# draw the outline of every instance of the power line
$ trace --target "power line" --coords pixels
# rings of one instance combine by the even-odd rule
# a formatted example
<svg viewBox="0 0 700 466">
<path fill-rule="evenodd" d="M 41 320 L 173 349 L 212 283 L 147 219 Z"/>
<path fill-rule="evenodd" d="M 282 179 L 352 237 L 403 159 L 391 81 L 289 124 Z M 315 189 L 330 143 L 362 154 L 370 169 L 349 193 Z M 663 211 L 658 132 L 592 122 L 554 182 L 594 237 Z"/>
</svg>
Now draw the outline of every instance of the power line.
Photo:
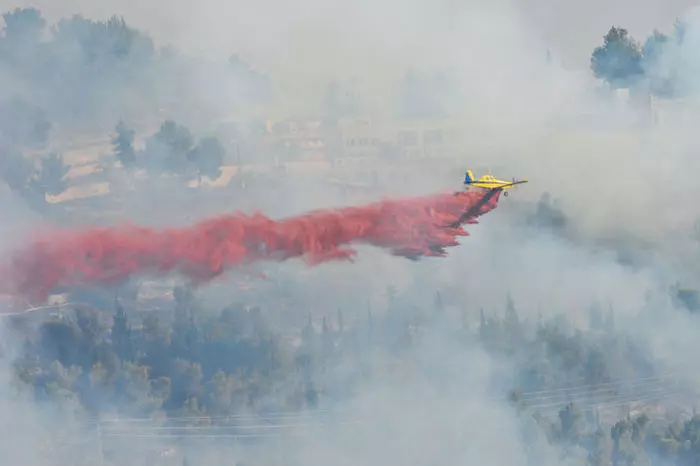
<svg viewBox="0 0 700 466">
<path fill-rule="evenodd" d="M 221 426 L 191 426 L 187 428 L 180 428 L 180 433 L 175 433 L 176 429 L 170 429 L 159 427 L 146 427 L 139 429 L 117 429 L 103 433 L 105 437 L 120 438 L 225 438 L 265 438 L 282 436 L 292 431 L 296 434 L 300 434 L 310 429 L 334 426 L 373 423 L 372 421 L 360 420 L 336 422 L 315 422 L 303 424 L 291 424 L 262 426 L 269 428 L 260 432 L 242 425 L 235 428 L 236 432 L 227 432 L 228 428 Z M 596 409 L 611 409 L 624 406 L 629 404 L 655 400 L 662 400 L 682 395 L 683 393 L 677 390 L 658 390 L 632 396 L 618 397 L 577 405 L 580 410 L 584 411 Z M 561 405 L 555 406 L 530 407 L 533 411 L 546 416 L 555 415 L 560 412 Z"/>
<path fill-rule="evenodd" d="M 526 402 L 538 401 L 542 402 L 558 400 L 562 400 L 562 404 L 573 398 L 580 398 L 598 393 L 615 393 L 614 389 L 619 387 L 642 389 L 646 387 L 655 386 L 665 381 L 672 380 L 672 375 L 628 379 L 592 385 L 584 385 L 526 392 L 519 393 Z M 197 416 L 169 417 L 161 419 L 164 423 L 182 421 L 188 422 L 203 421 L 232 421 L 289 420 L 298 420 L 306 418 L 314 418 L 324 414 L 341 414 L 348 409 L 317 409 L 319 410 L 291 412 L 284 411 L 255 414 L 236 414 L 225 416 Z M 152 418 L 105 418 L 100 421 L 103 425 L 121 423 L 127 424 L 132 423 L 153 423 L 159 421 Z M 498 402 L 504 400 L 505 396 L 498 397 L 492 396 L 486 400 Z"/>
</svg>

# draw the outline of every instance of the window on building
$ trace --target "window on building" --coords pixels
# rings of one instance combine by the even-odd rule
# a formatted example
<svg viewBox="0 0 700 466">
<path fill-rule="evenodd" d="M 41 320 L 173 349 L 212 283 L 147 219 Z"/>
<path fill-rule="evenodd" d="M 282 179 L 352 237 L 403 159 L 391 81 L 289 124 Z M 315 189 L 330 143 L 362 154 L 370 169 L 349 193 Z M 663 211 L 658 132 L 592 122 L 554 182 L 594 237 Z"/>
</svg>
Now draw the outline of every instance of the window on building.
<svg viewBox="0 0 700 466">
<path fill-rule="evenodd" d="M 425 144 L 429 145 L 440 144 L 443 142 L 443 134 L 441 130 L 426 130 L 423 134 L 423 139 Z"/>
<path fill-rule="evenodd" d="M 398 135 L 398 142 L 400 146 L 404 147 L 413 146 L 417 145 L 418 140 L 417 131 L 400 131 Z"/>
</svg>

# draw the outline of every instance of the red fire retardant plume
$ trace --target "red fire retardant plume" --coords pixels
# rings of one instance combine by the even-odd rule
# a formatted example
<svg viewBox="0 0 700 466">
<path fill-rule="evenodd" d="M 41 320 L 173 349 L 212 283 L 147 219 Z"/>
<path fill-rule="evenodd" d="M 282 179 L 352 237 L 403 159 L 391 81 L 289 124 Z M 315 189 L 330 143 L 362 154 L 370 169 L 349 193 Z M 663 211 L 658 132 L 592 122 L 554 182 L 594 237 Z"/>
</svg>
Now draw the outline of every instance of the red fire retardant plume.
<svg viewBox="0 0 700 466">
<path fill-rule="evenodd" d="M 161 275 L 179 273 L 196 282 L 205 282 L 223 273 L 227 268 L 262 260 L 281 261 L 300 256 L 310 265 L 333 260 L 352 260 L 356 252 L 349 244 L 368 244 L 384 248 L 395 254 L 414 258 L 421 256 L 445 256 L 444 248 L 458 245 L 457 237 L 469 235 L 460 225 L 452 226 L 472 207 L 475 215 L 468 219 L 462 219 L 462 223 L 477 223 L 476 217 L 496 208 L 500 192 L 484 203 L 485 190 L 471 190 L 466 192 L 438 194 L 424 197 L 384 201 L 363 206 L 317 211 L 277 221 L 258 214 L 250 216 L 239 213 L 206 220 L 186 228 L 168 228 L 160 230 L 129 225 L 109 228 L 92 228 L 75 231 L 45 231 L 11 256 L 8 271 L 3 278 L 11 293 L 40 301 L 57 287 L 116 285 L 134 274 Z"/>
</svg>

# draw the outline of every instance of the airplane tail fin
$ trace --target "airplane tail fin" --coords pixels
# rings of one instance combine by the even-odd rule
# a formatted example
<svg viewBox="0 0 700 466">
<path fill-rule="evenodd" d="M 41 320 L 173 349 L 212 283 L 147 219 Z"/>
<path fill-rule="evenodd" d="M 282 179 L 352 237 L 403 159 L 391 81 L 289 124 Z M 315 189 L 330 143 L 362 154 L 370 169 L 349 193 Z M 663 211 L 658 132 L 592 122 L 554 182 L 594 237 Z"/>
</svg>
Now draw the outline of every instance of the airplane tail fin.
<svg viewBox="0 0 700 466">
<path fill-rule="evenodd" d="M 469 184 L 473 182 L 475 180 L 471 170 L 467 170 L 465 176 L 464 184 Z"/>
</svg>

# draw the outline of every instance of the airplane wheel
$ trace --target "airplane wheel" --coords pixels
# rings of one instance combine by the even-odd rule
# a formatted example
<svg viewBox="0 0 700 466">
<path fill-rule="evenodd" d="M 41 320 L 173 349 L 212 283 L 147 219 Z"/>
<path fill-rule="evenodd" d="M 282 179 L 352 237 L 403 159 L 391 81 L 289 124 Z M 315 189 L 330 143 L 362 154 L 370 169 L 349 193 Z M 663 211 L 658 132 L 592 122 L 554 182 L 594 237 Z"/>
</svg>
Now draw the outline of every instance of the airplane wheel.
<svg viewBox="0 0 700 466">
<path fill-rule="evenodd" d="M 506 198 L 508 196 L 508 192 L 507 191 L 503 191 L 505 192 L 503 193 Z"/>
</svg>

